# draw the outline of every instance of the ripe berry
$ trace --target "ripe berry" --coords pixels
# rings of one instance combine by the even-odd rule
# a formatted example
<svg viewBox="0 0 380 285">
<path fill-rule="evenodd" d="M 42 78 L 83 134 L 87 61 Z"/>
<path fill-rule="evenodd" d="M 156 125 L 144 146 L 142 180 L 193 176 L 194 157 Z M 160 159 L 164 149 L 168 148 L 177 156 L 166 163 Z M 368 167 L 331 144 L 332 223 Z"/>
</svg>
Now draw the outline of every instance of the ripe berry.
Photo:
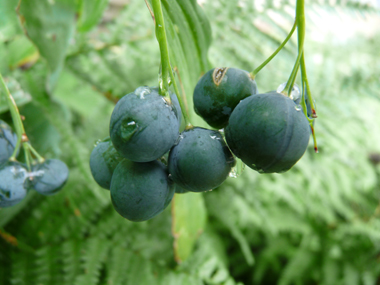
<svg viewBox="0 0 380 285">
<path fill-rule="evenodd" d="M 229 173 L 235 162 L 234 158 L 219 132 L 197 127 L 195 128 L 186 130 L 181 133 L 178 143 L 170 150 L 168 162 L 168 168 L 172 180 L 181 187 L 187 190 L 195 192 L 200 192 L 210 190 L 216 188 L 227 178 Z"/>
<path fill-rule="evenodd" d="M 226 140 L 232 152 L 251 168 L 261 173 L 284 172 L 290 169 L 302 156 L 306 150 L 309 140 L 310 132 L 309 124 L 300 107 L 294 103 L 292 99 L 276 92 L 272 92 L 248 97 L 240 102 L 231 115 L 226 131 Z"/>
<path fill-rule="evenodd" d="M 175 142 L 179 134 L 180 119 L 181 113 L 177 109 L 173 103 L 169 104 L 164 97 L 160 96 L 157 88 L 141 87 L 126 95 L 117 103 L 113 111 L 110 122 L 110 136 L 115 149 L 124 157 L 130 160 L 138 162 L 147 162 L 157 159 L 166 153 L 172 146 Z"/>
<path fill-rule="evenodd" d="M 0 164 L 1 164 L 7 161 L 12 155 L 17 142 L 17 136 L 12 130 L 4 121 L 0 120 Z"/>
<path fill-rule="evenodd" d="M 15 205 L 20 202 L 26 196 L 29 185 L 28 173 L 26 168 L 18 162 L 15 162 L 6 162 L 0 166 L 0 207 L 9 207 Z"/>
<path fill-rule="evenodd" d="M 93 177 L 98 184 L 102 187 L 106 189 L 110 189 L 111 180 L 114 171 L 119 162 L 124 159 L 114 148 L 111 141 L 109 137 L 104 140 L 96 145 L 91 154 L 90 159 L 90 167 Z"/>
<path fill-rule="evenodd" d="M 117 212 L 126 219 L 137 222 L 149 220 L 164 210 L 173 198 L 174 192 L 174 185 L 168 178 L 168 174 L 167 169 L 163 163 L 156 161 L 143 163 L 133 162 L 126 159 L 119 163 L 114 172 L 112 179 L 110 192 L 113 205 Z"/>
<path fill-rule="evenodd" d="M 43 163 L 35 165 L 33 168 L 32 177 L 33 175 L 32 185 L 33 189 L 41 194 L 46 195 L 51 195 L 57 192 L 63 187 L 66 182 L 68 178 L 69 171 L 65 163 L 60 160 L 56 159 L 47 159 Z"/>
<path fill-rule="evenodd" d="M 224 128 L 227 124 L 230 115 L 238 103 L 245 98 L 257 93 L 257 86 L 255 80 L 251 77 L 249 73 L 243 70 L 234 68 L 214 68 L 205 73 L 198 82 L 194 90 L 193 99 L 195 112 L 199 115 L 211 126 L 218 129 Z"/>
</svg>

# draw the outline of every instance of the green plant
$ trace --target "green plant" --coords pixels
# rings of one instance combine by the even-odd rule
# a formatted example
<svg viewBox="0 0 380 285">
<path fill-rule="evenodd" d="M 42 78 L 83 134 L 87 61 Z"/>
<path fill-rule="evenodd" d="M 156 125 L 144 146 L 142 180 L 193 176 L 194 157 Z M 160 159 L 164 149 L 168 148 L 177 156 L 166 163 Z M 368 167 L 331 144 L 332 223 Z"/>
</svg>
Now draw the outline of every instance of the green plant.
<svg viewBox="0 0 380 285">
<path fill-rule="evenodd" d="M 304 48 L 310 86 L 318 105 L 318 156 L 310 143 L 301 160 L 287 173 L 260 175 L 247 166 L 238 179 L 228 178 L 217 190 L 201 193 L 175 194 L 171 203 L 161 214 L 145 222 L 133 223 L 121 217 L 114 209 L 108 191 L 104 191 L 92 178 L 88 161 L 97 139 L 108 136 L 110 116 L 117 100 L 140 85 L 158 86 L 157 77 L 160 56 L 151 15 L 142 0 L 119 1 L 89 0 L 21 1 L 19 11 L 24 21 L 19 22 L 16 11 L 19 0 L 4 0 L 0 5 L 0 70 L 19 109 L 27 135 L 34 148 L 45 158 L 59 158 L 69 166 L 70 176 L 62 191 L 48 198 L 30 190 L 26 197 L 14 207 L 0 208 L 0 283 L 5 285 L 18 284 L 240 284 L 376 284 L 380 271 L 377 255 L 380 251 L 379 224 L 379 192 L 378 167 L 368 161 L 368 154 L 379 153 L 380 131 L 378 121 L 380 106 L 378 97 L 380 66 L 378 62 L 379 33 L 378 7 L 358 1 L 305 1 L 306 30 Z M 207 123 L 194 112 L 192 96 L 194 87 L 201 76 L 215 66 L 233 66 L 249 71 L 271 55 L 288 35 L 294 23 L 294 1 L 166 0 L 162 2 L 172 71 L 190 121 L 195 126 L 207 128 Z M 256 77 L 260 92 L 276 89 L 279 83 L 287 81 L 297 55 L 297 38 L 293 35 L 280 52 Z M 0 118 L 15 129 L 5 97 L 0 93 Z M 54 67 L 53 60 L 60 61 L 56 84 L 47 93 L 46 84 Z M 18 161 L 26 163 L 21 147 Z M 300 76 L 294 81 L 301 87 Z M 173 90 L 173 80 L 168 90 Z"/>
</svg>

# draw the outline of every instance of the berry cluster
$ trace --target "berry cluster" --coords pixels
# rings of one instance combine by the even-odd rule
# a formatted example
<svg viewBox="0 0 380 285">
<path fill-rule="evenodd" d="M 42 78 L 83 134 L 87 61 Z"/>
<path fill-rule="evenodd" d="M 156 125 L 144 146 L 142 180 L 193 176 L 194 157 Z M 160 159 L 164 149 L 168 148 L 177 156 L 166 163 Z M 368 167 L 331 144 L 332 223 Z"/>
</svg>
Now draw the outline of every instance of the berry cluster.
<svg viewBox="0 0 380 285">
<path fill-rule="evenodd" d="M 116 105 L 110 118 L 110 137 L 98 143 L 92 151 L 90 159 L 90 168 L 96 182 L 102 187 L 110 190 L 112 203 L 119 214 L 132 221 L 144 221 L 152 218 L 164 210 L 172 199 L 174 193 L 199 192 L 210 190 L 219 186 L 227 177 L 235 163 L 235 159 L 226 144 L 221 134 L 217 131 L 196 127 L 189 127 L 179 134 L 181 119 L 181 110 L 178 100 L 173 94 L 169 92 L 169 99 L 160 95 L 158 88 L 139 87 L 135 91 L 124 96 Z"/>
<path fill-rule="evenodd" d="M 225 129 L 226 140 L 231 151 L 249 167 L 261 173 L 280 173 L 289 170 L 304 154 L 308 145 L 310 134 L 310 129 L 308 121 L 303 113 L 300 104 L 301 96 L 289 97 L 275 91 L 258 94 L 256 84 L 248 72 L 233 68 L 216 68 L 207 72 L 199 81 L 194 91 L 194 104 L 196 112 L 207 122 L 212 126 Z"/>
<path fill-rule="evenodd" d="M 0 120 L 0 207 L 10 207 L 20 202 L 26 195 L 29 190 L 33 189 L 39 193 L 45 195 L 52 195 L 61 189 L 67 180 L 69 171 L 65 163 L 56 159 L 50 159 L 34 163 L 30 168 L 24 164 L 12 159 L 11 158 L 16 147 L 17 140 L 17 136 L 6 123 Z"/>
</svg>

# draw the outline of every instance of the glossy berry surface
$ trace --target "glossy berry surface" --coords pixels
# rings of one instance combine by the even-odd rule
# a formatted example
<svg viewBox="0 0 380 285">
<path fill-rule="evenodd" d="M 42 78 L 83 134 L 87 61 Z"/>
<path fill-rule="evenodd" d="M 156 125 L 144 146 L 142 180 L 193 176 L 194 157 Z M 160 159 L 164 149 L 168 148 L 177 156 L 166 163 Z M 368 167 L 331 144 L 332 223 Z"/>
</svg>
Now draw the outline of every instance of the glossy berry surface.
<svg viewBox="0 0 380 285">
<path fill-rule="evenodd" d="M 229 146 L 233 153 L 243 161 L 249 167 L 262 173 L 284 172 L 290 169 L 303 155 L 308 145 L 310 133 L 309 129 L 309 124 L 300 107 L 294 103 L 292 99 L 276 92 L 260 94 L 242 100 L 231 115 L 226 131 L 226 139 Z"/>
<path fill-rule="evenodd" d="M 218 129 L 224 128 L 227 124 L 230 115 L 238 103 L 245 98 L 257 93 L 257 86 L 255 81 L 248 72 L 240 69 L 232 68 L 214 68 L 205 73 L 198 82 L 194 90 L 193 99 L 195 112 L 199 115 L 211 126 Z"/>
<path fill-rule="evenodd" d="M 51 195 L 57 192 L 63 187 L 66 182 L 68 178 L 69 172 L 68 168 L 65 163 L 60 160 L 56 159 L 47 159 L 43 163 L 35 165 L 33 168 L 32 176 L 33 176 L 32 186 L 34 190 L 41 194 L 46 195 Z"/>
<path fill-rule="evenodd" d="M 116 167 L 120 161 L 124 159 L 115 149 L 112 144 L 109 138 L 108 138 L 97 144 L 91 153 L 90 160 L 90 167 L 92 175 L 96 182 L 102 187 L 106 189 L 110 189 L 111 181 L 113 173 Z"/>
<path fill-rule="evenodd" d="M 6 162 L 0 166 L 0 207 L 9 207 L 15 205 L 20 202 L 26 196 L 29 185 L 28 173 L 25 167 L 21 164 L 17 162 Z"/>
<path fill-rule="evenodd" d="M 116 168 L 113 175 L 111 185 L 111 198 L 114 207 L 119 214 L 128 220 L 137 222 L 149 220 L 163 211 L 172 200 L 174 193 L 174 185 L 168 178 L 168 174 L 166 166 L 162 162 L 155 161 L 144 163 L 133 162 L 128 160 L 123 160 Z"/>
<path fill-rule="evenodd" d="M 12 130 L 9 125 L 4 122 L 4 121 L 0 120 L 0 164 L 6 162 L 12 155 L 17 142 L 17 136 Z"/>
<path fill-rule="evenodd" d="M 134 92 L 126 95 L 117 103 L 111 116 L 110 125 L 110 136 L 115 149 L 124 157 L 130 160 L 138 162 L 147 162 L 157 159 L 166 153 L 172 146 L 175 142 L 179 134 L 180 119 L 181 113 L 179 113 L 174 104 L 169 104 L 163 97 L 158 94 L 158 90 L 154 88 L 144 87 L 139 87 Z"/>
<path fill-rule="evenodd" d="M 214 189 L 224 182 L 235 163 L 234 158 L 223 139 L 222 135 L 217 131 L 197 127 L 185 131 L 181 133 L 178 143 L 170 151 L 168 162 L 168 167 L 171 178 L 174 182 L 184 189 L 195 192 L 200 192 Z"/>
</svg>

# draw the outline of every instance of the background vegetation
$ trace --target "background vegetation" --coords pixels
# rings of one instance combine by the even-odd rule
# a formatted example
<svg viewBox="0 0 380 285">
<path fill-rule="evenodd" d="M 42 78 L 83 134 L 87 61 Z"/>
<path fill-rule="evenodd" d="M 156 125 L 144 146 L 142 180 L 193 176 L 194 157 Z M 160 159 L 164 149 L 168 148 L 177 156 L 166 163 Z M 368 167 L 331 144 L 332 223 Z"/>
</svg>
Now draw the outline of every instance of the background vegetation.
<svg viewBox="0 0 380 285">
<path fill-rule="evenodd" d="M 149 222 L 131 223 L 119 216 L 111 205 L 108 191 L 100 189 L 92 179 L 88 164 L 89 156 L 95 142 L 108 134 L 109 118 L 116 100 L 141 85 L 155 86 L 158 82 L 159 53 L 152 20 L 144 1 L 70 0 L 40 1 L 22 0 L 19 11 L 22 26 L 16 12 L 17 0 L 0 1 L 0 69 L 25 119 L 25 128 L 34 147 L 47 158 L 61 158 L 70 166 L 69 182 L 59 194 L 47 198 L 30 192 L 22 203 L 14 207 L 0 210 L 0 284 L 284 284 L 378 284 L 380 279 L 380 166 L 379 162 L 380 144 L 380 60 L 379 56 L 380 36 L 379 8 L 356 1 L 307 1 L 307 29 L 305 52 L 309 81 L 317 106 L 318 119 L 315 124 L 320 153 L 315 155 L 311 144 L 305 155 L 294 168 L 285 174 L 261 175 L 247 168 L 238 179 L 230 178 L 216 190 L 203 194 L 176 195 L 171 208 Z M 251 71 L 269 56 L 286 36 L 294 20 L 294 1 L 201 0 L 202 10 L 194 1 L 164 0 L 164 6 L 173 66 L 177 67 L 194 125 L 207 126 L 192 110 L 192 91 L 201 73 L 215 66 L 231 66 Z M 256 78 L 259 90 L 263 92 L 273 90 L 288 79 L 296 56 L 296 37 L 286 47 Z M 4 98 L 0 97 L 0 119 L 11 121 Z"/>
</svg>

